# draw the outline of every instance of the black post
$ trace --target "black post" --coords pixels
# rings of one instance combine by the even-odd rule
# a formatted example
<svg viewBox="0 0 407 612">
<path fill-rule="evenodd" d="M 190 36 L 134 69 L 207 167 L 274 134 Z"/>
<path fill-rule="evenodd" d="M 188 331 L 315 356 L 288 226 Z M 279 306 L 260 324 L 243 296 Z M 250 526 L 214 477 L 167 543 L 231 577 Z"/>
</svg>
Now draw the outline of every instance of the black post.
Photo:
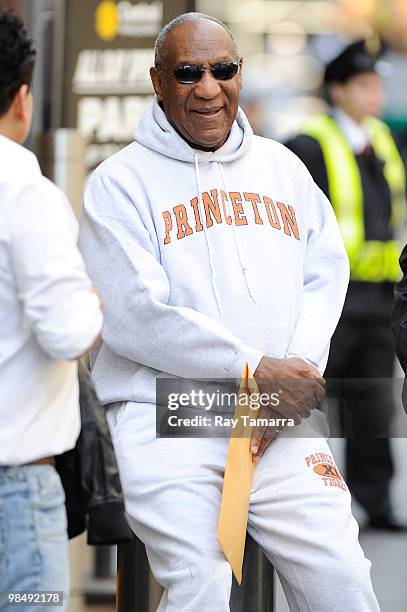
<svg viewBox="0 0 407 612">
<path fill-rule="evenodd" d="M 149 566 L 144 545 L 140 540 L 136 539 L 128 543 L 118 545 L 117 558 L 117 574 L 116 597 L 116 612 L 149 612 Z"/>
<path fill-rule="evenodd" d="M 267 559 L 261 549 L 249 535 L 247 535 L 243 568 L 243 578 L 240 588 L 235 579 L 233 581 L 230 603 L 231 612 L 274 612 L 274 568 Z"/>
<path fill-rule="evenodd" d="M 274 612 L 274 568 L 268 561 L 257 544 L 248 535 L 246 545 L 243 572 L 243 580 L 240 588 L 234 579 L 232 590 L 230 605 L 231 612 Z M 149 607 L 149 565 L 143 544 L 138 539 L 132 542 L 118 546 L 118 564 L 116 612 L 153 612 Z"/>
</svg>

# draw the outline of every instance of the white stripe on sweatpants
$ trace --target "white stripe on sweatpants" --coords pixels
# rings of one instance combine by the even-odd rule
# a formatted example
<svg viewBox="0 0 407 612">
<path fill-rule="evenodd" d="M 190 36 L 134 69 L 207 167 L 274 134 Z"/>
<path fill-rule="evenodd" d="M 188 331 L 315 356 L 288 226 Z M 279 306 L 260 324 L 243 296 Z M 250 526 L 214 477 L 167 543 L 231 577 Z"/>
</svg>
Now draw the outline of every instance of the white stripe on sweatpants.
<svg viewBox="0 0 407 612">
<path fill-rule="evenodd" d="M 228 441 L 224 439 L 168 439 L 155 437 L 155 406 L 130 402 L 107 412 L 118 462 L 129 521 L 135 533 L 145 544 L 151 568 L 157 580 L 165 589 L 158 612 L 228 612 L 231 584 L 231 571 L 217 543 L 217 524 Z M 255 470 L 249 516 L 249 532 L 261 545 L 278 572 L 292 612 L 373 612 L 380 610 L 370 580 L 370 562 L 365 558 L 358 542 L 358 526 L 351 513 L 350 494 L 335 483 L 335 478 L 323 478 L 324 468 L 313 469 L 323 454 L 332 455 L 325 439 L 304 423 L 301 430 L 310 437 L 282 436 L 271 444 Z"/>
</svg>

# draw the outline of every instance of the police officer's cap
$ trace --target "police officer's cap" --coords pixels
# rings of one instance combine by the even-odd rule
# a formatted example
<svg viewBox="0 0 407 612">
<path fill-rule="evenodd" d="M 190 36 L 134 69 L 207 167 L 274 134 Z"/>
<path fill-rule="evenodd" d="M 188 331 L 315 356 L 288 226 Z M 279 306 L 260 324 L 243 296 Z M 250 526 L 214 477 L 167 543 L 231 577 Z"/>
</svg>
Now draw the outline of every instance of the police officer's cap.
<svg viewBox="0 0 407 612">
<path fill-rule="evenodd" d="M 326 66 L 324 78 L 325 85 L 334 82 L 345 82 L 351 77 L 358 74 L 372 72 L 377 72 L 377 63 L 383 51 L 382 45 L 380 39 L 372 39 L 368 40 L 360 40 L 353 43 L 348 46 L 334 59 Z"/>
</svg>

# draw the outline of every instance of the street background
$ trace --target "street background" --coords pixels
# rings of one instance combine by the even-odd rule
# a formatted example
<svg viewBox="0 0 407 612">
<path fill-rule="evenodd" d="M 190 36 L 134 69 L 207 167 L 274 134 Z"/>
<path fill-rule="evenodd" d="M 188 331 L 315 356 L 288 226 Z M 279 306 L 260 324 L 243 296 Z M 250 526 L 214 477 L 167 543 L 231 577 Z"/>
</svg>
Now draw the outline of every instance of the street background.
<svg viewBox="0 0 407 612">
<path fill-rule="evenodd" d="M 153 94 L 147 70 L 152 63 L 154 40 L 162 25 L 177 15 L 190 10 L 205 12 L 222 20 L 232 28 L 244 59 L 244 84 L 242 104 L 256 133 L 283 141 L 296 132 L 309 114 L 326 110 L 321 91 L 324 62 L 330 61 L 351 39 L 376 35 L 384 36 L 388 49 L 383 60 L 387 99 L 383 118 L 394 131 L 403 155 L 407 157 L 407 0 L 222 0 L 66 0 L 0 0 L 0 6 L 15 8 L 21 13 L 34 39 L 38 51 L 34 82 L 35 112 L 32 132 L 27 145 L 39 155 L 44 172 L 66 191 L 77 214 L 80 210 L 83 185 L 88 173 L 105 158 L 130 142 L 142 112 Z M 72 598 L 70 612 L 113 609 L 115 550 L 111 548 L 92 549 L 86 546 L 84 536 L 71 542 L 72 578 Z M 367 555 L 373 562 L 373 581 L 383 612 L 404 612 L 407 608 L 407 536 L 374 534 L 362 531 L 361 542 Z M 399 438 L 393 440 L 397 469 L 394 492 L 398 514 L 407 520 L 407 440 Z M 332 446 L 341 468 L 343 461 L 343 440 L 334 440 Z M 277 592 L 277 612 L 288 610 L 280 587 Z M 355 514 L 363 525 L 364 515 L 355 506 Z"/>
</svg>

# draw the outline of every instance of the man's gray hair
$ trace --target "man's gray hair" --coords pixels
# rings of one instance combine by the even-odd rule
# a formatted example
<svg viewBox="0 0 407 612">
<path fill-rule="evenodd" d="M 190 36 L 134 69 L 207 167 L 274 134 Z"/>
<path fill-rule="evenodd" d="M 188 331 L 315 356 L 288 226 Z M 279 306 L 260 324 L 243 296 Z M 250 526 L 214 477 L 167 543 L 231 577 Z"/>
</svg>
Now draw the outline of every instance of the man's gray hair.
<svg viewBox="0 0 407 612">
<path fill-rule="evenodd" d="M 204 21 L 208 21 L 213 22 L 221 26 L 227 33 L 230 37 L 234 45 L 237 55 L 239 55 L 238 47 L 235 39 L 231 31 L 223 22 L 216 18 L 199 12 L 190 12 L 179 15 L 163 27 L 156 40 L 154 49 L 155 55 L 155 66 L 160 73 L 166 58 L 166 42 L 168 34 L 177 27 L 185 23 Z"/>
</svg>

